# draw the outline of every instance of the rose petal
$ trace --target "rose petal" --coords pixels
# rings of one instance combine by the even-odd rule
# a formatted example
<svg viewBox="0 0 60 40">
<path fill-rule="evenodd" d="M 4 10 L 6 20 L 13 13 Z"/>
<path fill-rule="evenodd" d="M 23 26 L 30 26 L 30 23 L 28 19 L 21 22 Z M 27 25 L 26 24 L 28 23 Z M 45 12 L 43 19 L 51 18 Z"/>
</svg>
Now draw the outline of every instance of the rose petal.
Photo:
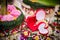
<svg viewBox="0 0 60 40">
<path fill-rule="evenodd" d="M 17 17 L 22 13 L 18 10 L 13 10 L 10 14 L 16 17 Z"/>
<path fill-rule="evenodd" d="M 14 5 L 9 5 L 8 4 L 7 9 L 10 13 L 12 10 L 16 10 L 16 9 Z"/>
<path fill-rule="evenodd" d="M 4 15 L 1 19 L 1 21 L 10 21 L 14 20 L 14 17 L 13 16 L 9 14 L 10 15 Z"/>
</svg>

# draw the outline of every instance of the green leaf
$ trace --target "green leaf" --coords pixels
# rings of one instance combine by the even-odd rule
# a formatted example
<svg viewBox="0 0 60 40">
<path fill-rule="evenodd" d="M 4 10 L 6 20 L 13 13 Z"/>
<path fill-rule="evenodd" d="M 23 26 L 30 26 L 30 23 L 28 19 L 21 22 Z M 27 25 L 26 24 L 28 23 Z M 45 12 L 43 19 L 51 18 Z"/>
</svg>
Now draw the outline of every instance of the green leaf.
<svg viewBox="0 0 60 40">
<path fill-rule="evenodd" d="M 40 0 L 42 1 L 38 0 L 38 2 L 32 2 L 28 0 L 23 0 L 24 3 L 31 6 L 33 9 L 42 8 L 51 8 L 55 7 L 47 4 L 48 3 L 50 3 L 48 1 L 44 1 Z M 42 2 L 44 3 L 39 3 Z M 45 3 L 46 3 L 46 4 L 45 5 Z"/>
<path fill-rule="evenodd" d="M 53 6 L 60 5 L 60 0 L 38 0 L 38 3 L 48 6 Z"/>
<path fill-rule="evenodd" d="M 4 28 L 3 29 L 3 30 L 7 30 L 7 29 L 11 30 L 17 26 L 22 24 L 21 23 L 24 21 L 24 15 L 22 14 L 15 20 L 11 21 L 7 21 L 1 22 L 0 20 L 0 28 Z M 2 29 L 0 29 L 0 30 L 1 30 Z"/>
<path fill-rule="evenodd" d="M 35 9 L 42 8 L 51 8 L 49 7 L 54 8 L 51 6 L 45 6 L 45 5 L 34 2 L 33 2 L 31 6 L 31 7 Z"/>
</svg>

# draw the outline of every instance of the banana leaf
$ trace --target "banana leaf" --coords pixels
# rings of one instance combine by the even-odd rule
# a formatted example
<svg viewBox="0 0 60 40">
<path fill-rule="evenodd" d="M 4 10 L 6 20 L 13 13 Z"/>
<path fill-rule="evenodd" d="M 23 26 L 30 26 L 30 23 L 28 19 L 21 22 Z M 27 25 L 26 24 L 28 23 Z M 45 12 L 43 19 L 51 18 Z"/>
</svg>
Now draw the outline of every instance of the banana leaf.
<svg viewBox="0 0 60 40">
<path fill-rule="evenodd" d="M 58 0 L 38 0 L 35 2 L 33 2 L 29 0 L 23 0 L 24 3 L 31 6 L 31 7 L 35 9 L 38 8 L 51 8 L 49 7 L 53 8 L 57 5 L 60 5 L 60 1 Z"/>
</svg>

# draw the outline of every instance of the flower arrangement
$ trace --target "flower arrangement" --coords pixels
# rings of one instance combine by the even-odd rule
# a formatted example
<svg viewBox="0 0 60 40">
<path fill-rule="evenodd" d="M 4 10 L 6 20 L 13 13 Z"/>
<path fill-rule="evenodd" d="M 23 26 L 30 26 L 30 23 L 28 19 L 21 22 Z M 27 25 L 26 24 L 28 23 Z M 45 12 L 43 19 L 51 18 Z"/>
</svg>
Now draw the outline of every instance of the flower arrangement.
<svg viewBox="0 0 60 40">
<path fill-rule="evenodd" d="M 1 11 L 0 11 L 0 27 L 3 28 L 3 30 L 7 30 L 8 29 L 10 30 L 13 29 L 16 26 L 20 25 L 24 19 L 24 16 L 21 11 L 19 10 L 19 8 L 18 8 L 12 4 L 10 4 L 8 2 L 11 2 L 7 0 L 2 0 L 2 1 L 0 1 L 1 2 L 0 4 L 1 8 L 0 8 Z M 8 2 L 7 1 L 8 1 Z M 3 2 L 3 3 L 2 3 Z M 1 29 L 0 30 L 1 30 Z"/>
<path fill-rule="evenodd" d="M 15 20 L 21 15 L 21 11 L 17 10 L 14 5 L 8 5 L 7 8 L 7 15 L 0 15 L 0 21 L 10 21 Z"/>
</svg>

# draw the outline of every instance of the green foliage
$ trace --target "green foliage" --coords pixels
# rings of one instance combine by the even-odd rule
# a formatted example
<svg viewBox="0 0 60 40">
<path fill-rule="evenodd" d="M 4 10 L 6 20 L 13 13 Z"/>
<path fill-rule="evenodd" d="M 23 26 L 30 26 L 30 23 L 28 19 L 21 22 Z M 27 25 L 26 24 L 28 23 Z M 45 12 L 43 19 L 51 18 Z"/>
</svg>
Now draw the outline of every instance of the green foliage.
<svg viewBox="0 0 60 40">
<path fill-rule="evenodd" d="M 4 30 L 9 29 L 10 30 L 19 25 L 23 22 L 24 18 L 24 15 L 22 14 L 15 20 L 11 21 L 7 21 L 1 22 L 0 20 L 0 28 L 2 28 Z"/>
<path fill-rule="evenodd" d="M 38 2 L 47 6 L 51 6 L 60 5 L 60 0 L 38 0 Z"/>
<path fill-rule="evenodd" d="M 28 40 L 32 40 L 32 37 L 29 37 Z"/>
<path fill-rule="evenodd" d="M 56 5 L 60 4 L 59 0 L 54 1 L 56 0 L 38 0 L 38 2 L 32 2 L 28 0 L 23 0 L 24 3 L 31 6 L 31 7 L 35 9 L 40 8 L 47 8 L 54 7 Z"/>
</svg>

